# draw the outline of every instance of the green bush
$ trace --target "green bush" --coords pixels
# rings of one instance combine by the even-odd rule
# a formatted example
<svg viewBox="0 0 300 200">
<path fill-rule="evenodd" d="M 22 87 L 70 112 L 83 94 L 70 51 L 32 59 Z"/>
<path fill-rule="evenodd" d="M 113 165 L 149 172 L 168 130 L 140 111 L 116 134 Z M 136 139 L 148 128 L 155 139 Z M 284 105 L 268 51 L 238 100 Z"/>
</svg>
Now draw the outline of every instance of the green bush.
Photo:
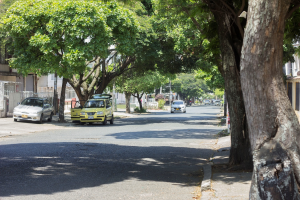
<svg viewBox="0 0 300 200">
<path fill-rule="evenodd" d="M 141 111 L 139 107 L 136 107 L 134 110 L 134 112 L 141 113 L 145 113 L 148 111 L 144 108 L 141 109 Z"/>
<path fill-rule="evenodd" d="M 159 109 L 163 109 L 164 108 L 165 100 L 163 99 L 159 99 L 158 101 L 158 105 Z"/>
</svg>

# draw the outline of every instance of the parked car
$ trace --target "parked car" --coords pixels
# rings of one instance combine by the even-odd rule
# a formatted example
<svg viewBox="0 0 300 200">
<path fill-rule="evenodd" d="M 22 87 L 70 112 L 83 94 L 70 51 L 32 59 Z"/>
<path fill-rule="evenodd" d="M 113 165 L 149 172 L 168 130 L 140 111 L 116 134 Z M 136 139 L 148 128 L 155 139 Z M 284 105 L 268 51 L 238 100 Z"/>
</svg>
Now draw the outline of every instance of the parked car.
<svg viewBox="0 0 300 200">
<path fill-rule="evenodd" d="M 220 100 L 215 100 L 213 104 L 213 105 L 218 106 L 222 105 L 221 104 Z"/>
<path fill-rule="evenodd" d="M 14 121 L 23 121 L 21 120 L 28 121 L 35 121 L 40 123 L 44 123 L 43 122 L 44 119 L 48 119 L 48 121 L 52 121 L 52 117 L 54 113 L 54 109 L 52 105 L 50 104 L 49 100 L 45 98 L 34 97 L 30 97 L 25 99 L 19 105 L 14 108 L 13 113 L 13 117 Z"/>
<path fill-rule="evenodd" d="M 74 123 L 79 123 L 80 121 L 80 113 L 82 109 L 82 106 L 80 105 L 80 101 L 76 101 L 74 106 L 72 101 L 72 105 L 71 103 L 72 107 L 71 108 L 71 121 Z"/>
<path fill-rule="evenodd" d="M 203 103 L 204 101 L 204 105 L 211 105 L 211 101 L 209 100 L 204 100 Z"/>
<path fill-rule="evenodd" d="M 114 119 L 113 114 L 111 98 L 112 97 L 111 95 L 103 94 L 96 94 L 98 95 L 93 95 L 91 99 L 87 100 L 81 110 L 76 109 L 76 112 L 80 111 L 80 124 L 84 124 L 87 123 L 91 124 L 95 122 L 102 122 L 105 126 L 107 123 L 107 121 L 110 121 L 110 124 L 113 124 Z M 71 116 L 72 118 L 73 109 L 71 112 Z"/>
<path fill-rule="evenodd" d="M 186 113 L 186 106 L 184 102 L 184 101 L 179 100 L 175 100 L 175 102 L 174 100 L 171 106 L 171 113 L 177 112 L 181 112 Z"/>
</svg>

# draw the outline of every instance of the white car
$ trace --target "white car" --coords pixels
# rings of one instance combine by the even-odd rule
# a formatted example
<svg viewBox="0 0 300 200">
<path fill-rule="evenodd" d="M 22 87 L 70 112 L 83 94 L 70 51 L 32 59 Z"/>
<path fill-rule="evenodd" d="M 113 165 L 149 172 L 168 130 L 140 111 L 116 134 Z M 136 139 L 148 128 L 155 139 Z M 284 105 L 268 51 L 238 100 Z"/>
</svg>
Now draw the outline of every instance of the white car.
<svg viewBox="0 0 300 200">
<path fill-rule="evenodd" d="M 14 121 L 19 121 L 23 120 L 30 121 L 36 121 L 40 123 L 42 123 L 44 119 L 48 119 L 48 121 L 52 121 L 52 117 L 54 112 L 54 108 L 46 98 L 32 97 L 31 97 L 24 99 L 19 105 L 14 108 L 13 113 L 13 117 Z"/>
<path fill-rule="evenodd" d="M 222 105 L 220 104 L 222 103 L 218 100 L 215 100 L 213 104 L 213 105 L 218 106 Z"/>
<path fill-rule="evenodd" d="M 204 100 L 204 105 L 211 105 L 211 101 L 209 100 Z"/>
<path fill-rule="evenodd" d="M 171 113 L 177 112 L 181 112 L 186 113 L 186 106 L 184 102 L 185 101 L 177 100 L 175 102 L 174 100 L 171 106 Z"/>
</svg>

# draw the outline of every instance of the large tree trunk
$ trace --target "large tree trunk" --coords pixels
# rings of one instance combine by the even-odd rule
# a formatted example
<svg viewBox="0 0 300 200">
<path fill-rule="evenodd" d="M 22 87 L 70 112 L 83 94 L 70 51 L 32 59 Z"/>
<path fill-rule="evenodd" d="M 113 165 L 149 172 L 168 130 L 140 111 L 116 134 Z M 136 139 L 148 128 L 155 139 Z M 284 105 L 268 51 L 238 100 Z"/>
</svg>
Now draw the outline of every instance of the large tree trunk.
<svg viewBox="0 0 300 200">
<path fill-rule="evenodd" d="M 131 112 L 130 109 L 130 103 L 131 93 L 129 92 L 125 92 L 125 97 L 126 103 L 125 101 L 126 107 L 126 113 L 130 113 Z"/>
<path fill-rule="evenodd" d="M 252 156 L 250 148 L 250 143 L 248 133 L 247 123 L 244 103 L 240 79 L 239 70 L 241 50 L 242 42 L 243 38 L 239 33 L 239 29 L 235 26 L 230 15 L 222 10 L 216 10 L 220 7 L 214 7 L 214 5 L 209 5 L 218 23 L 218 28 L 220 44 L 220 47 L 222 55 L 222 67 L 218 67 L 225 80 L 226 99 L 228 103 L 228 107 L 230 116 L 231 134 L 231 146 L 229 162 L 230 166 L 242 164 L 247 167 L 252 167 Z M 218 2 L 221 4 L 223 2 Z"/>
<path fill-rule="evenodd" d="M 299 144 L 300 128 L 296 115 L 287 96 L 282 77 L 283 40 L 284 32 L 284 21 L 290 4 L 290 0 L 250 0 L 249 3 L 247 24 L 243 46 L 241 65 L 241 80 L 250 134 L 251 147 L 253 154 L 254 169 L 250 194 L 250 199 L 256 200 L 257 199 L 300 199 L 297 187 L 300 180 Z"/>
<path fill-rule="evenodd" d="M 65 122 L 64 117 L 64 113 L 65 97 L 65 88 L 66 90 L 67 79 L 63 78 L 61 93 L 60 103 L 59 110 L 59 122 Z"/>
</svg>

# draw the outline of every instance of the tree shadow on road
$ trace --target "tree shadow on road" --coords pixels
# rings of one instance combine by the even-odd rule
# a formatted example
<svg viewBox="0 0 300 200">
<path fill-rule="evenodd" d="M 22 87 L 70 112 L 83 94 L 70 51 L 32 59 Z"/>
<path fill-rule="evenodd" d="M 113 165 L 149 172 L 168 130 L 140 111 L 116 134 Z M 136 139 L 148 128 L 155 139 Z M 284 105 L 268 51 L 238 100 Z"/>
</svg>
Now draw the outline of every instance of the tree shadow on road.
<svg viewBox="0 0 300 200">
<path fill-rule="evenodd" d="M 185 187 L 196 186 L 201 182 L 202 176 L 200 172 L 201 166 L 213 151 L 205 148 L 200 149 L 160 146 L 143 147 L 133 146 L 123 146 L 110 144 L 90 143 L 21 143 L 19 144 L 2 145 L 0 148 L 0 173 L 1 185 L 0 196 L 5 197 L 23 195 L 50 194 L 84 188 L 88 188 L 125 181 L 133 178 L 143 181 L 149 181 L 168 182 Z"/>
<path fill-rule="evenodd" d="M 107 135 L 107 136 L 111 136 L 116 138 L 117 139 L 135 139 L 156 138 L 160 138 L 181 139 L 215 139 L 217 134 L 220 130 L 212 128 L 213 129 L 203 128 L 199 128 L 197 129 L 180 129 L 158 130 L 141 131 L 137 132 L 131 132 L 133 131 L 115 133 Z"/>
</svg>

